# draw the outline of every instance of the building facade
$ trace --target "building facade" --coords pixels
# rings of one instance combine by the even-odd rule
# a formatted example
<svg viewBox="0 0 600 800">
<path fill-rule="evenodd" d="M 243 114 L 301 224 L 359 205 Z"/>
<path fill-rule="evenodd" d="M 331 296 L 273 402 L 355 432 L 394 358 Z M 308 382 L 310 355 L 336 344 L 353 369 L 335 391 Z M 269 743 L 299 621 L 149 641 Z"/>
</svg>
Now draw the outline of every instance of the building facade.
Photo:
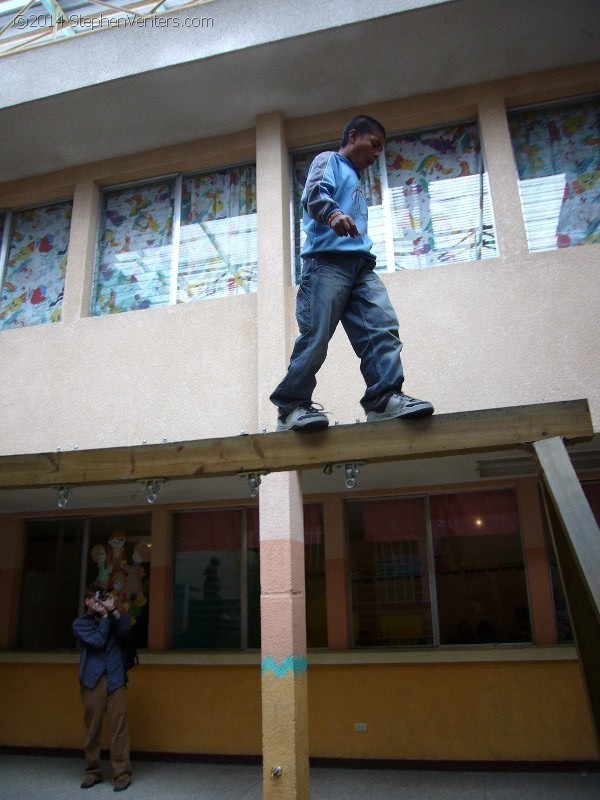
<svg viewBox="0 0 600 800">
<path fill-rule="evenodd" d="M 115 28 L 5 55 L 0 61 L 6 96 L 0 117 L 8 138 L 0 176 L 3 281 L 0 302 L 0 373 L 3 379 L 0 460 L 41 453 L 50 461 L 66 451 L 141 450 L 149 444 L 194 442 L 274 430 L 276 412 L 267 397 L 284 373 L 296 332 L 294 313 L 300 260 L 299 194 L 313 153 L 334 147 L 346 122 L 359 111 L 376 116 L 388 130 L 387 151 L 363 179 L 379 269 L 399 316 L 407 392 L 432 400 L 439 415 L 587 398 L 595 431 L 600 423 L 598 312 L 600 84 L 596 4 L 508 3 L 498 1 L 373 3 L 337 21 L 329 8 L 257 5 L 250 22 L 245 3 L 217 0 L 154 19 L 212 18 L 212 26 Z M 54 483 L 1 489 L 0 744 L 15 747 L 79 748 L 82 732 L 74 666 L 78 657 L 70 632 L 86 584 L 94 580 L 113 590 L 134 618 L 141 659 L 129 689 L 132 748 L 138 751 L 250 756 L 269 750 L 281 727 L 296 764 L 312 758 L 446 762 L 593 762 L 599 753 L 535 465 L 528 451 L 478 452 L 361 465 L 352 489 L 339 469 L 262 475 L 259 501 L 245 477 L 208 477 L 155 483 L 86 480 L 62 494 Z M 361 423 L 362 377 L 343 331 L 336 332 L 314 396 L 341 426 Z M 592 510 L 600 515 L 600 464 L 595 440 L 568 448 Z M 538 43 L 530 30 L 542 5 L 548 19 Z M 308 781 L 299 769 L 295 791 L 303 797 Z"/>
</svg>

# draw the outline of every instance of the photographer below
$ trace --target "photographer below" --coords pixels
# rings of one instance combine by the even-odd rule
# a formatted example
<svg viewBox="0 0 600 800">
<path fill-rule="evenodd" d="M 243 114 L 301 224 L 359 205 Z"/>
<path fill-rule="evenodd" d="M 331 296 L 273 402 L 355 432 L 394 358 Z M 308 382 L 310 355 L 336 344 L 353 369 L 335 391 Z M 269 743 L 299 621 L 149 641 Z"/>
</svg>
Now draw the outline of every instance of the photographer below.
<svg viewBox="0 0 600 800">
<path fill-rule="evenodd" d="M 105 590 L 92 586 L 86 588 L 85 597 L 86 613 L 73 622 L 73 631 L 82 648 L 79 669 L 80 695 L 84 711 L 84 722 L 87 734 L 85 745 L 85 777 L 81 785 L 82 789 L 90 788 L 104 780 L 100 760 L 103 717 L 106 711 L 110 732 L 110 756 L 114 777 L 114 791 L 125 791 L 131 783 L 131 768 L 129 752 L 129 739 L 126 706 L 126 687 L 127 679 L 119 639 L 127 636 L 132 628 L 128 614 L 120 613 L 115 606 L 115 598 Z"/>
</svg>

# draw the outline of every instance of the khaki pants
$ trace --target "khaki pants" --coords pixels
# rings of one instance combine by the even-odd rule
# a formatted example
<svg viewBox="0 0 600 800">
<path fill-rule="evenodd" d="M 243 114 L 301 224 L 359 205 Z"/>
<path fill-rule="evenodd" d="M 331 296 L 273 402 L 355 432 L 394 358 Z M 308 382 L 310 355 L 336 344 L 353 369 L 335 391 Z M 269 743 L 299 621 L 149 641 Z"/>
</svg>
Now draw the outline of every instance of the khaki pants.
<svg viewBox="0 0 600 800">
<path fill-rule="evenodd" d="M 110 733 L 110 758 L 115 780 L 122 776 L 132 774 L 129 753 L 129 739 L 126 706 L 126 687 L 107 693 L 107 678 L 104 674 L 93 689 L 81 688 L 80 693 L 84 711 L 84 720 L 87 736 L 84 748 L 85 756 L 85 769 L 86 775 L 103 778 L 100 760 L 102 727 L 104 714 L 107 716 Z"/>
</svg>

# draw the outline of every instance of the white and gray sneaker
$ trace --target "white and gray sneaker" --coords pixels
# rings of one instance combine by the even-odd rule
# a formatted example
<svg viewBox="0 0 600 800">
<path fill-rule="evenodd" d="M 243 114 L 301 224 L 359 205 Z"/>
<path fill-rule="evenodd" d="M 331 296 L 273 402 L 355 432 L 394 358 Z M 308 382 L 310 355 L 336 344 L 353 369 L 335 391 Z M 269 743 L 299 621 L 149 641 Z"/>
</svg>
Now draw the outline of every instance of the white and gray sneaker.
<svg viewBox="0 0 600 800">
<path fill-rule="evenodd" d="M 282 431 L 312 429 L 324 428 L 328 426 L 329 421 L 322 407 L 317 407 L 311 403 L 307 403 L 297 407 L 290 412 L 279 415 L 276 431 L 280 432 Z"/>
<path fill-rule="evenodd" d="M 379 421 L 396 418 L 417 418 L 431 415 L 434 411 L 433 405 L 429 402 L 416 399 L 401 392 L 396 392 L 385 396 L 376 407 L 367 413 L 367 422 Z"/>
</svg>

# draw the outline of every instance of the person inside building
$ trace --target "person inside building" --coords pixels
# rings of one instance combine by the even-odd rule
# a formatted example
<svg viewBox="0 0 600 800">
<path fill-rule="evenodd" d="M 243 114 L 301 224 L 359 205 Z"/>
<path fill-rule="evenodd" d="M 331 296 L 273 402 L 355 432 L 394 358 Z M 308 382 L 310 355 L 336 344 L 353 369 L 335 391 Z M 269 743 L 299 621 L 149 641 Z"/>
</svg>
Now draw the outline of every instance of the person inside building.
<svg viewBox="0 0 600 800">
<path fill-rule="evenodd" d="M 104 780 L 100 759 L 103 718 L 106 712 L 110 733 L 110 758 L 114 776 L 114 791 L 125 791 L 131 783 L 131 770 L 126 702 L 127 673 L 125 669 L 120 641 L 130 634 L 131 622 L 127 614 L 120 612 L 115 605 L 115 599 L 108 591 L 91 585 L 85 592 L 85 614 L 73 622 L 73 631 L 81 647 L 79 671 L 80 694 L 84 712 L 84 722 L 86 730 L 85 755 L 85 774 L 81 789 L 91 788 Z"/>
<path fill-rule="evenodd" d="M 339 151 L 319 153 L 310 167 L 302 197 L 303 223 L 306 239 L 302 249 L 303 269 L 297 299 L 296 313 L 300 334 L 295 343 L 287 373 L 269 399 L 278 407 L 277 431 L 302 430 L 326 427 L 329 421 L 326 413 L 311 401 L 317 374 L 327 355 L 328 344 L 340 321 L 361 363 L 361 371 L 367 387 L 361 402 L 368 422 L 397 418 L 414 418 L 431 415 L 434 410 L 431 403 L 408 396 L 402 392 L 404 377 L 400 353 L 399 324 L 384 284 L 374 270 L 376 261 L 367 231 L 367 206 L 360 179 L 361 172 L 375 163 L 385 145 L 386 135 L 384 127 L 372 117 L 360 114 L 345 126 Z"/>
</svg>

